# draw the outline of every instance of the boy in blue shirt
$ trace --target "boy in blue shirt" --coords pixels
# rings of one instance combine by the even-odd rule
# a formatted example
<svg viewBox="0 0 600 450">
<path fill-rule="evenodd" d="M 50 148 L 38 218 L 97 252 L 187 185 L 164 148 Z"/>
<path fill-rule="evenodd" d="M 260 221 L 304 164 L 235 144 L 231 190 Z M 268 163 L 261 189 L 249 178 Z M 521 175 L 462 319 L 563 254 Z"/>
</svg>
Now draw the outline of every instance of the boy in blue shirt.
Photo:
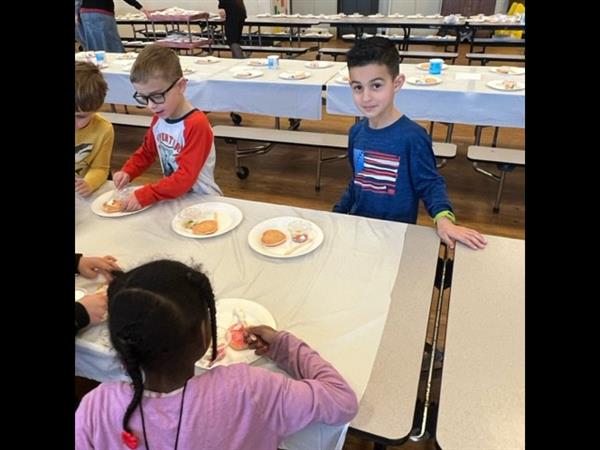
<svg viewBox="0 0 600 450">
<path fill-rule="evenodd" d="M 422 127 L 410 119 L 394 106 L 394 97 L 405 81 L 405 76 L 399 73 L 399 56 L 394 44 L 386 38 L 374 37 L 358 41 L 348 53 L 347 57 L 353 100 L 365 118 L 351 128 L 349 135 L 349 158 L 352 168 L 353 176 L 347 189 L 332 211 L 388 220 L 416 223 L 419 199 L 423 199 L 425 205 L 435 224 L 441 240 L 452 249 L 458 240 L 472 249 L 483 249 L 487 242 L 478 231 L 456 225 L 452 207 L 447 195 L 444 179 L 438 174 L 431 139 Z"/>
</svg>

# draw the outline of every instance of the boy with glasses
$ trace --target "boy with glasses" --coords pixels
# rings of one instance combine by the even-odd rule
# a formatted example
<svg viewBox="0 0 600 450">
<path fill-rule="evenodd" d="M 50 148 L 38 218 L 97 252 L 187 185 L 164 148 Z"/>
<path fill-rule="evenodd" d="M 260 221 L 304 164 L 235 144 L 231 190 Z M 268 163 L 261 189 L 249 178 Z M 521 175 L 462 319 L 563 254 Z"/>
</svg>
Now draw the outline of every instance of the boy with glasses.
<svg viewBox="0 0 600 450">
<path fill-rule="evenodd" d="M 112 124 L 97 113 L 103 104 L 108 87 L 98 67 L 90 62 L 75 62 L 75 192 L 82 196 L 87 197 L 104 183 L 108 178 L 114 138 L 114 132 Z"/>
<path fill-rule="evenodd" d="M 123 211 L 134 211 L 161 200 L 174 199 L 190 191 L 210 195 L 223 195 L 213 176 L 216 158 L 212 128 L 205 114 L 193 107 L 184 95 L 187 82 L 183 75 L 178 55 L 171 49 L 154 44 L 144 48 L 139 54 L 131 70 L 130 79 L 136 91 L 133 97 L 139 104 L 144 105 L 155 114 L 140 147 L 113 176 L 115 187 L 121 189 L 151 166 L 158 156 L 164 177 L 155 183 L 147 184 L 131 193 L 125 202 Z"/>
</svg>

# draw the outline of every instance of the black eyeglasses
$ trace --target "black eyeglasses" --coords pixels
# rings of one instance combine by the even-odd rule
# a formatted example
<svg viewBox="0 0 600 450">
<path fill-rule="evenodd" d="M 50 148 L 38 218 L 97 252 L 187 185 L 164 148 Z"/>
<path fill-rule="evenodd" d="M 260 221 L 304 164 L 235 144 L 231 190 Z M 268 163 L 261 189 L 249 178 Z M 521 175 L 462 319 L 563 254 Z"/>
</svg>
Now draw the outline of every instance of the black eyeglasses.
<svg viewBox="0 0 600 450">
<path fill-rule="evenodd" d="M 133 98 L 141 105 L 148 105 L 150 99 L 154 104 L 161 104 L 165 103 L 166 97 L 165 99 L 166 94 L 170 91 L 181 78 L 179 78 L 172 83 L 167 89 L 162 92 L 156 93 L 147 96 L 136 92 L 133 94 Z"/>
</svg>

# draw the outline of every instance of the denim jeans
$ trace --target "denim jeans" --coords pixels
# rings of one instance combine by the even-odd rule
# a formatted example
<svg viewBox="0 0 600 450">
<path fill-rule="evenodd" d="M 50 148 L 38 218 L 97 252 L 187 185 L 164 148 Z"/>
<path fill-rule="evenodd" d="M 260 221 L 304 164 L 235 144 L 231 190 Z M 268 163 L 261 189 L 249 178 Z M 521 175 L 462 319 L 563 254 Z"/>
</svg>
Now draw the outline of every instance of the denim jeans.
<svg viewBox="0 0 600 450">
<path fill-rule="evenodd" d="M 104 50 L 108 52 L 124 52 L 124 48 L 121 41 L 114 16 L 98 13 L 90 13 L 80 11 L 80 21 L 78 29 L 84 47 L 86 51 L 97 50 Z"/>
</svg>

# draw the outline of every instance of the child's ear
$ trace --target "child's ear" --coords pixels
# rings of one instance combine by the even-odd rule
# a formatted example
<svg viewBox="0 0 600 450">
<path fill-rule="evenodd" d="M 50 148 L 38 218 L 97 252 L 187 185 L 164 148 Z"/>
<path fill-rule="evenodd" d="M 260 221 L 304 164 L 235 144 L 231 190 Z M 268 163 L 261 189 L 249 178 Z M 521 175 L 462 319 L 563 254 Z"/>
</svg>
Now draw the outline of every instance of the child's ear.
<svg viewBox="0 0 600 450">
<path fill-rule="evenodd" d="M 182 93 L 184 92 L 187 86 L 188 80 L 186 78 L 182 78 L 182 80 L 179 84 L 179 88 Z"/>
<path fill-rule="evenodd" d="M 399 75 L 393 80 L 394 92 L 397 92 L 403 85 L 405 81 L 405 76 L 403 73 L 399 73 Z"/>
</svg>

